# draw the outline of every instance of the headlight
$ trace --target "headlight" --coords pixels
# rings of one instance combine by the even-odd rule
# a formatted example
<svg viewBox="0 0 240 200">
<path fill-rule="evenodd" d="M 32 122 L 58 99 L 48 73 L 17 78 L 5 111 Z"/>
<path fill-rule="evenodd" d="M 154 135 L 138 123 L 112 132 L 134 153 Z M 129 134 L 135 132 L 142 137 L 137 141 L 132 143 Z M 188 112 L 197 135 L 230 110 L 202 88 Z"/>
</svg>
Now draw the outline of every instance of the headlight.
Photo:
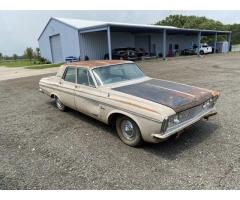
<svg viewBox="0 0 240 200">
<path fill-rule="evenodd" d="M 180 123 L 179 116 L 177 115 L 175 115 L 173 119 L 173 123 L 176 124 Z"/>
<path fill-rule="evenodd" d="M 179 116 L 180 118 L 179 114 L 175 114 L 175 115 L 170 116 L 168 120 L 168 128 L 169 128 L 178 124 L 181 122 Z"/>
<path fill-rule="evenodd" d="M 207 101 L 202 104 L 202 106 L 204 110 L 214 107 L 215 104 L 217 99 L 216 97 L 213 97 L 207 100 Z"/>
<path fill-rule="evenodd" d="M 204 110 L 208 109 L 209 105 L 207 102 L 208 101 L 204 102 L 202 106 Z"/>
</svg>

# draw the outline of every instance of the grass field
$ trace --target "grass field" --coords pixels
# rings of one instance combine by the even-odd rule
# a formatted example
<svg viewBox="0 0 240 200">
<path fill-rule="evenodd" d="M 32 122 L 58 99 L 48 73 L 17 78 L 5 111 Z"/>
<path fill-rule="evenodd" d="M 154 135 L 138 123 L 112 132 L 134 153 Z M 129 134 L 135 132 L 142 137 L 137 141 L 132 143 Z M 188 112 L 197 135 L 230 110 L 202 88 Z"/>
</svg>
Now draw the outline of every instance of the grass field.
<svg viewBox="0 0 240 200">
<path fill-rule="evenodd" d="M 39 64 L 36 62 L 38 61 L 33 60 L 31 61 L 27 59 L 20 59 L 18 60 L 6 60 L 0 61 L 0 66 L 13 67 L 19 67 L 30 66 Z"/>
<path fill-rule="evenodd" d="M 55 67 L 59 67 L 62 63 L 58 64 L 48 64 L 34 65 L 25 67 L 25 68 L 30 69 L 42 69 Z"/>
<path fill-rule="evenodd" d="M 31 60 L 31 61 L 27 59 L 19 59 L 17 60 L 6 60 L 0 61 L 0 68 L 1 66 L 10 67 L 24 67 L 28 69 L 42 69 L 46 68 L 57 67 L 61 65 L 62 64 L 39 64 L 39 61 L 35 60 Z"/>
</svg>

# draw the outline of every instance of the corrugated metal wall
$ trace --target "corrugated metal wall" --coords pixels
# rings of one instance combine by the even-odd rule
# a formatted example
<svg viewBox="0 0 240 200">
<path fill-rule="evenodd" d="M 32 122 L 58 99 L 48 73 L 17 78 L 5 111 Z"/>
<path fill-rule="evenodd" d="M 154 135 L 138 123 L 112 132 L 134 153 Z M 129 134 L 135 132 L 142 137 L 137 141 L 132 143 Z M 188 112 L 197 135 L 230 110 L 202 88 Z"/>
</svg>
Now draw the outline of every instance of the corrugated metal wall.
<svg viewBox="0 0 240 200">
<path fill-rule="evenodd" d="M 103 59 L 105 54 L 108 53 L 107 35 L 107 31 L 100 31 L 98 32 L 88 33 L 84 33 L 80 34 L 80 39 L 81 57 L 83 60 L 86 55 L 92 60 L 95 59 Z M 140 34 L 142 33 L 134 34 L 126 32 L 111 32 L 111 37 L 112 49 L 126 47 L 133 47 L 144 48 L 144 46 L 141 47 L 141 45 L 136 43 L 137 42 L 136 37 L 143 36 L 148 36 L 150 40 L 150 45 L 151 53 L 156 53 L 156 55 L 162 52 L 162 33 L 148 33 Z M 166 48 L 167 55 L 169 51 L 169 43 L 174 47 L 175 43 L 179 45 L 179 49 L 180 51 L 186 48 L 191 48 L 194 43 L 197 43 L 197 35 L 184 35 L 178 34 L 180 35 L 167 35 Z"/>
<path fill-rule="evenodd" d="M 135 44 L 135 38 L 134 34 L 126 32 L 113 32 L 111 33 L 112 49 L 119 48 L 129 47 L 133 47 L 135 46 L 134 42 Z"/>
<path fill-rule="evenodd" d="M 169 49 L 169 44 L 172 44 L 174 48 L 175 43 L 176 44 L 180 45 L 179 46 L 180 51 L 181 50 L 185 49 L 192 48 L 194 44 L 198 44 L 198 36 L 196 35 L 187 35 L 180 34 L 176 35 L 167 35 L 167 42 L 166 46 L 167 52 L 166 50 L 167 54 Z"/>
<path fill-rule="evenodd" d="M 85 56 L 88 56 L 90 60 L 97 59 L 103 59 L 105 54 L 108 53 L 107 35 L 107 31 L 98 31 L 100 32 L 86 33 L 80 33 L 80 41 L 81 57 L 83 60 Z M 111 32 L 111 43 L 112 49 L 126 47 L 134 47 L 135 40 L 135 36 L 133 34 L 125 32 Z"/>
<path fill-rule="evenodd" d="M 64 62 L 66 57 L 70 56 L 74 56 L 79 57 L 80 54 L 79 43 L 78 31 L 75 29 L 57 21 L 53 19 L 52 19 L 44 31 L 38 42 L 39 42 L 40 52 L 41 52 L 41 56 L 49 60 L 50 61 L 52 61 L 52 56 L 50 44 L 50 37 L 57 34 L 60 34 L 61 42 L 62 59 L 61 62 Z"/>
<path fill-rule="evenodd" d="M 81 55 L 81 59 L 84 59 L 85 56 L 88 56 L 90 60 L 99 59 L 103 59 L 106 52 L 107 53 L 108 53 L 107 36 L 107 35 L 106 31 L 98 31 L 100 32 L 86 33 L 80 33 L 80 43 Z"/>
</svg>

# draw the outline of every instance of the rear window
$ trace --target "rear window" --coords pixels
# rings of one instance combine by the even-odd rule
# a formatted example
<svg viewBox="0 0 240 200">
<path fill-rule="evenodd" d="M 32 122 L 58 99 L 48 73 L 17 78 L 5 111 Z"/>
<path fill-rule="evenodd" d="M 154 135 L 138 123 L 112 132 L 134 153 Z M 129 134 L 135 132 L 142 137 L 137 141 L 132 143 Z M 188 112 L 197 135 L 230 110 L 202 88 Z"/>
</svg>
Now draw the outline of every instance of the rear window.
<svg viewBox="0 0 240 200">
<path fill-rule="evenodd" d="M 76 82 L 75 78 L 76 80 L 76 69 L 72 67 L 67 67 L 65 72 L 64 79 L 65 81 L 75 83 Z"/>
</svg>

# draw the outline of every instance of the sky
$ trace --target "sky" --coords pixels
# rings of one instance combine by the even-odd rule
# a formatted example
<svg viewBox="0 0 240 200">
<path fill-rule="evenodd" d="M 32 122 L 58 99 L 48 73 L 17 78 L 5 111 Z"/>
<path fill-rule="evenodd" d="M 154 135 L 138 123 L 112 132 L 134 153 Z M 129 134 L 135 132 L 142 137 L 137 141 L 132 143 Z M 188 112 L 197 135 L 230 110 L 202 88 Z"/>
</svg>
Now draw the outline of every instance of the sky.
<svg viewBox="0 0 240 200">
<path fill-rule="evenodd" d="M 38 47 L 38 43 L 37 39 L 48 21 L 50 17 L 76 18 L 81 19 L 93 20 L 119 22 L 131 23 L 148 24 L 152 24 L 158 21 L 163 19 L 171 14 L 179 14 L 188 15 L 205 16 L 212 19 L 221 21 L 223 23 L 227 24 L 240 23 L 240 11 L 172 11 L 152 11 L 147 11 L 0 11 L 0 51 L 3 55 L 7 55 L 11 56 L 15 53 L 18 55 L 22 55 L 26 47 L 30 47 L 34 48 Z"/>
</svg>

